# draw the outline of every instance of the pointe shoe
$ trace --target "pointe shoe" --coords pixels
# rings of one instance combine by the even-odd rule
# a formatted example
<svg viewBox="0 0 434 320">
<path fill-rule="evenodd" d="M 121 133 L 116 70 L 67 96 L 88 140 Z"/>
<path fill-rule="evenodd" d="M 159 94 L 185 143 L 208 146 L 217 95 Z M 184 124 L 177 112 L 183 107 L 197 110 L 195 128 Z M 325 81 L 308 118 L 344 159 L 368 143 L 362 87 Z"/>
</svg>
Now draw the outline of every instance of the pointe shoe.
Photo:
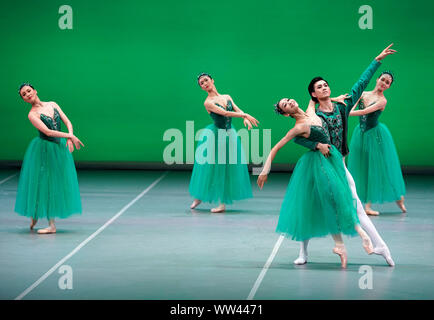
<svg viewBox="0 0 434 320">
<path fill-rule="evenodd" d="M 56 229 L 51 227 L 47 227 L 49 228 L 40 229 L 36 232 L 39 234 L 51 234 L 56 233 Z"/>
<path fill-rule="evenodd" d="M 404 204 L 404 199 L 403 199 L 396 201 L 396 202 L 398 206 L 401 210 L 403 213 L 407 212 L 406 208 Z"/>
<path fill-rule="evenodd" d="M 362 238 L 362 245 L 364 249 L 369 255 L 373 253 L 374 253 L 374 248 L 371 239 L 369 237 L 366 237 Z"/>
<path fill-rule="evenodd" d="M 225 205 L 221 205 L 215 208 L 212 208 L 211 211 L 213 213 L 221 213 L 225 212 Z"/>
<path fill-rule="evenodd" d="M 371 209 L 365 209 L 365 211 L 367 215 L 378 216 L 379 214 L 379 212 L 377 211 L 375 211 Z"/>
<path fill-rule="evenodd" d="M 195 199 L 191 205 L 190 208 L 193 209 L 197 207 L 202 201 L 197 199 Z"/>
<path fill-rule="evenodd" d="M 382 255 L 385 259 L 389 266 L 395 266 L 394 260 L 392 258 L 389 249 L 386 247 L 377 247 L 379 248 L 375 248 L 374 251 L 375 254 Z"/>
<path fill-rule="evenodd" d="M 341 262 L 342 269 L 347 267 L 347 254 L 346 250 L 344 246 L 338 246 L 333 249 L 333 253 L 334 253 L 340 256 Z"/>
</svg>

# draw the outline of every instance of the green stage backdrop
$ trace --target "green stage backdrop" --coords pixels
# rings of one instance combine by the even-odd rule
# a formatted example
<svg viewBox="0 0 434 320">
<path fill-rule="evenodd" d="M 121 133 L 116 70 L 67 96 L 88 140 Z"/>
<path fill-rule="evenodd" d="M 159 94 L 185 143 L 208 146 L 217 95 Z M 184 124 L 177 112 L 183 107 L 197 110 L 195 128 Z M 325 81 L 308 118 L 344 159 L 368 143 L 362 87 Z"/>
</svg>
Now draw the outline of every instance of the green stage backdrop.
<svg viewBox="0 0 434 320">
<path fill-rule="evenodd" d="M 196 84 L 196 75 L 205 70 L 213 75 L 219 92 L 230 94 L 240 107 L 260 120 L 260 129 L 271 129 L 271 141 L 273 146 L 293 124 L 293 120 L 276 115 L 272 107 L 279 97 L 293 97 L 305 108 L 308 102 L 307 84 L 313 76 L 321 75 L 329 81 L 333 95 L 346 93 L 371 61 L 392 41 L 398 54 L 387 57 L 379 71 L 390 69 L 396 73 L 396 81 L 385 94 L 389 102 L 380 120 L 388 126 L 394 137 L 402 165 L 417 166 L 434 166 L 433 122 L 431 97 L 432 91 L 434 36 L 434 1 L 351 1 L 345 0 L 325 1 L 253 0 L 186 1 L 178 0 L 154 1 L 132 0 L 117 1 L 87 0 L 47 1 L 24 0 L 0 2 L 0 69 L 2 73 L 0 80 L 0 136 L 2 140 L 0 161 L 22 160 L 28 143 L 37 133 L 26 117 L 30 107 L 20 99 L 17 90 L 21 82 L 28 81 L 34 84 L 42 101 L 56 101 L 73 122 L 75 134 L 85 143 L 86 148 L 73 153 L 75 161 L 124 161 L 163 162 L 163 151 L 169 142 L 163 140 L 163 133 L 172 127 L 186 132 L 186 121 L 194 121 L 195 131 L 212 122 L 203 105 L 206 94 Z M 275 163 L 295 163 L 305 149 L 291 142 L 276 157 Z M 359 22 L 366 25 L 366 11 L 358 12 L 364 4 L 372 7 L 372 29 L 362 29 Z M 350 136 L 358 120 L 352 117 L 350 124 Z M 242 126 L 242 121 L 236 118 L 233 123 L 239 130 Z M 72 11 L 59 11 L 62 5 L 68 5 Z M 72 30 L 59 27 L 72 22 Z M 373 80 L 367 90 L 375 86 Z"/>
</svg>

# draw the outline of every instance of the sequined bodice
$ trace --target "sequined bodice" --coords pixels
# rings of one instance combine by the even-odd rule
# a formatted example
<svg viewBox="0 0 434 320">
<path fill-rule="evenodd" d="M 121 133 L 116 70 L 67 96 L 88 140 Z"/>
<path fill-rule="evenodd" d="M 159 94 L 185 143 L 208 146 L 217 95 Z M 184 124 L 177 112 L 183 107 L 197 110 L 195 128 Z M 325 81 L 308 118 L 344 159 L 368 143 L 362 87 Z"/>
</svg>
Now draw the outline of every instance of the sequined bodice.
<svg viewBox="0 0 434 320">
<path fill-rule="evenodd" d="M 41 121 L 46 125 L 48 129 L 59 131 L 61 131 L 61 121 L 60 116 L 56 108 L 54 108 L 54 111 L 53 118 L 41 113 L 40 116 Z M 40 138 L 50 141 L 54 142 L 59 143 L 60 139 L 61 138 L 54 137 L 50 137 L 44 134 L 43 132 L 39 131 L 40 135 Z"/>
<path fill-rule="evenodd" d="M 213 118 L 215 126 L 218 128 L 223 129 L 230 129 L 231 127 L 231 122 L 232 118 L 231 117 L 227 117 L 211 112 L 210 115 Z M 233 111 L 233 107 L 231 101 L 229 100 L 227 100 L 227 109 L 226 109 L 222 106 L 216 103 L 215 104 L 219 107 L 227 111 Z"/>
<path fill-rule="evenodd" d="M 360 116 L 360 127 L 362 132 L 364 132 L 368 130 L 377 126 L 379 122 L 378 120 L 382 112 L 382 110 L 375 110 L 377 111 L 364 115 Z M 366 108 L 362 99 L 361 99 L 359 103 L 359 109 L 362 110 Z M 372 106 L 375 102 L 371 104 Z"/>
<path fill-rule="evenodd" d="M 314 142 L 318 142 L 326 144 L 331 144 L 329 134 L 326 125 L 322 119 L 323 125 L 321 126 L 315 125 L 311 125 L 309 137 L 307 139 Z"/>
<path fill-rule="evenodd" d="M 333 103 L 334 109 L 332 112 L 324 112 L 320 110 L 317 110 L 317 115 L 321 117 L 326 122 L 330 138 L 330 143 L 334 145 L 338 150 L 342 152 L 343 140 L 343 122 L 342 115 L 337 106 Z"/>
</svg>

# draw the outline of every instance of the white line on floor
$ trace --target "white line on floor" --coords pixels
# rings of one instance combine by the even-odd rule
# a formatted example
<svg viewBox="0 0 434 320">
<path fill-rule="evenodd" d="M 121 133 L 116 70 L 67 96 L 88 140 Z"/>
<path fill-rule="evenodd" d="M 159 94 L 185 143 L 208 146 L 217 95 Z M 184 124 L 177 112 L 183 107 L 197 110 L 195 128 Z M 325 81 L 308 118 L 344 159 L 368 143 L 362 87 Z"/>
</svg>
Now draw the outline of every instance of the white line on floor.
<svg viewBox="0 0 434 320">
<path fill-rule="evenodd" d="M 114 216 L 95 232 L 80 244 L 72 251 L 66 256 L 57 263 L 49 270 L 34 283 L 18 296 L 14 300 L 21 300 L 29 293 L 40 284 L 77 252 L 106 228 L 108 226 L 126 211 L 130 207 L 136 202 L 166 176 L 169 172 L 166 172 L 156 180 L 149 186 L 138 195 L 138 196 L 125 206 Z"/>
<path fill-rule="evenodd" d="M 280 246 L 284 238 L 285 237 L 281 235 L 278 239 L 267 261 L 264 266 L 255 283 L 247 299 L 248 300 L 252 300 L 254 297 L 266 273 L 274 258 L 277 253 Z"/>
<path fill-rule="evenodd" d="M 16 173 L 0 181 L 0 185 L 9 180 L 18 174 Z"/>
</svg>

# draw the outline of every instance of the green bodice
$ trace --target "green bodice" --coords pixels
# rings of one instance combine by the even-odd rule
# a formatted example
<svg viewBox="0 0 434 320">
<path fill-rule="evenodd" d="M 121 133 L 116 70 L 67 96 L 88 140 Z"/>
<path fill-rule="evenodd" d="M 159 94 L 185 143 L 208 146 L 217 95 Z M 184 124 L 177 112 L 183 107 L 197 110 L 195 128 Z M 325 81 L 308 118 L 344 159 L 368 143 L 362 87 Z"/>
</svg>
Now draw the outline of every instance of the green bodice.
<svg viewBox="0 0 434 320">
<path fill-rule="evenodd" d="M 226 129 L 226 130 L 231 128 L 231 123 L 232 119 L 231 117 L 227 117 L 211 112 L 210 115 L 213 119 L 216 127 L 222 129 Z M 227 100 L 227 109 L 226 109 L 222 106 L 216 103 L 215 104 L 219 107 L 227 111 L 232 111 L 234 110 L 232 104 L 230 100 Z"/>
<path fill-rule="evenodd" d="M 382 110 L 375 110 L 377 111 L 364 115 L 360 116 L 360 127 L 362 132 L 364 132 L 377 126 L 379 122 L 378 120 L 382 112 Z M 361 111 L 367 107 L 364 105 L 363 99 L 361 99 L 358 107 Z M 375 102 L 371 104 L 372 106 Z"/>
<path fill-rule="evenodd" d="M 326 122 L 326 126 L 328 130 L 330 138 L 330 143 L 334 145 L 341 153 L 343 152 L 344 134 L 343 118 L 343 114 L 337 104 L 333 104 L 334 108 L 333 112 L 324 112 L 318 109 L 317 109 L 316 113 Z"/>
<path fill-rule="evenodd" d="M 325 144 L 331 144 L 329 134 L 327 129 L 324 125 L 324 120 L 322 120 L 323 124 L 322 126 L 315 125 L 311 125 L 310 130 L 310 134 L 308 138 L 305 138 L 313 142 L 317 142 Z"/>
<path fill-rule="evenodd" d="M 54 113 L 53 118 L 41 113 L 40 116 L 41 121 L 46 125 L 48 129 L 59 131 L 61 131 L 61 121 L 60 116 L 56 108 L 54 108 Z M 60 138 L 56 137 L 51 137 L 44 134 L 43 132 L 39 131 L 40 135 L 40 138 L 57 143 L 61 142 L 60 141 Z"/>
</svg>

